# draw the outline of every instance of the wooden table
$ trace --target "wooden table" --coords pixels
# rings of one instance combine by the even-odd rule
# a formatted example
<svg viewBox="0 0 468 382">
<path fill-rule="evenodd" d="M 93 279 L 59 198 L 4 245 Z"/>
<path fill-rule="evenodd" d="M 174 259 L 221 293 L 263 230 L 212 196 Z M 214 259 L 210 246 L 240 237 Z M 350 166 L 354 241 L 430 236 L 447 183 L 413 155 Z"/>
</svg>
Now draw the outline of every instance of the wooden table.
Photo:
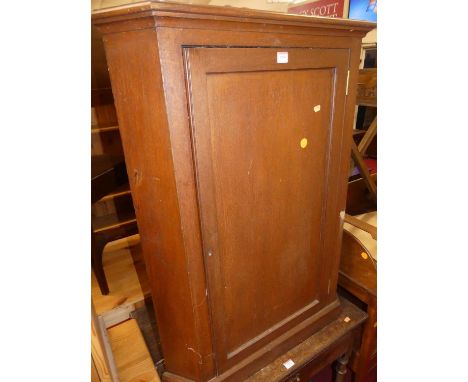
<svg viewBox="0 0 468 382">
<path fill-rule="evenodd" d="M 367 314 L 345 299 L 341 299 L 342 311 L 338 318 L 310 337 L 247 379 L 246 382 L 306 382 L 325 367 L 336 361 L 335 382 L 344 382 L 347 371 L 347 364 L 353 348 L 359 336 L 361 327 L 367 318 Z M 284 364 L 291 360 L 294 364 L 288 370 Z"/>
</svg>

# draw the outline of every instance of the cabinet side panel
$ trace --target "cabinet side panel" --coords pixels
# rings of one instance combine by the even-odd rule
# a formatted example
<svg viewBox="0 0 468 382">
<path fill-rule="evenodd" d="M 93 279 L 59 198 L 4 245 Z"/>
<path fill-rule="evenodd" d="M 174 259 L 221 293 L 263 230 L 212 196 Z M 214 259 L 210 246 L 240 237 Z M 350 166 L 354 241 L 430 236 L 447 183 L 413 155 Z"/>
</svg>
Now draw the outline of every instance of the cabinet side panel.
<svg viewBox="0 0 468 382">
<path fill-rule="evenodd" d="M 334 207 L 337 214 L 341 211 L 345 211 L 348 185 L 348 180 L 349 168 L 351 157 L 351 146 L 356 95 L 357 81 L 360 56 L 361 38 L 353 38 L 350 42 L 349 73 L 349 93 L 346 97 L 345 112 L 343 119 L 344 122 L 341 143 L 339 151 L 340 158 L 339 159 L 340 165 L 336 176 L 334 176 L 331 184 L 337 191 L 333 202 L 336 207 Z M 329 270 L 330 285 L 333 292 L 331 297 L 335 299 L 337 287 L 339 264 L 341 251 L 343 227 L 343 220 L 338 228 L 331 224 L 325 232 L 325 239 L 334 244 L 330 248 L 331 255 L 329 258 L 330 263 Z"/>
<path fill-rule="evenodd" d="M 160 70 L 156 31 L 152 29 L 112 34 L 104 36 L 106 52 L 130 183 L 141 239 L 146 266 L 150 282 L 166 366 L 167 370 L 187 378 L 198 380 L 200 356 L 197 351 L 197 340 L 184 244 L 181 230 L 180 217 L 170 138 L 163 95 L 163 87 Z"/>
</svg>

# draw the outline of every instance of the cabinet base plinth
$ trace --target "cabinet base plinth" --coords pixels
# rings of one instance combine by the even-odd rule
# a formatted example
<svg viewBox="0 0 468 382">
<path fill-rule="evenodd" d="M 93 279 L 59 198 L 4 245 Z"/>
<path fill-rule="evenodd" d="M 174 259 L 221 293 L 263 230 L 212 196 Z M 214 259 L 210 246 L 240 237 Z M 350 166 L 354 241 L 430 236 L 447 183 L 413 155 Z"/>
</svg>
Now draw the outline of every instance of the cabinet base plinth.
<svg viewBox="0 0 468 382">
<path fill-rule="evenodd" d="M 283 354 L 321 329 L 334 320 L 336 320 L 342 311 L 339 299 L 328 305 L 328 306 L 289 330 L 269 343 L 269 344 L 247 357 L 236 365 L 217 376 L 206 380 L 212 382 L 233 382 L 243 380 L 267 365 L 275 359 Z M 163 375 L 163 382 L 195 382 L 194 380 L 188 379 L 166 371 Z"/>
</svg>

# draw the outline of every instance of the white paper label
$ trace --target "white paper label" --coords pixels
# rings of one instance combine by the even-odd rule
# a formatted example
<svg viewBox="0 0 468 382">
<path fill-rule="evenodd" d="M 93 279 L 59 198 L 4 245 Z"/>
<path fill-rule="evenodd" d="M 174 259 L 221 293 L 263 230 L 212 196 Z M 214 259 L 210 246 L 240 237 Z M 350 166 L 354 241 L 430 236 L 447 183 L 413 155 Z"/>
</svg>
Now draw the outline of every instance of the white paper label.
<svg viewBox="0 0 468 382">
<path fill-rule="evenodd" d="M 283 363 L 283 365 L 286 369 L 290 369 L 291 367 L 295 365 L 295 364 L 290 358 L 289 360 Z"/>
<path fill-rule="evenodd" d="M 321 108 L 321 106 L 320 105 L 316 105 L 315 107 L 314 105 L 314 112 L 319 112 Z"/>
<path fill-rule="evenodd" d="M 288 63 L 288 52 L 277 52 L 277 63 Z"/>
</svg>

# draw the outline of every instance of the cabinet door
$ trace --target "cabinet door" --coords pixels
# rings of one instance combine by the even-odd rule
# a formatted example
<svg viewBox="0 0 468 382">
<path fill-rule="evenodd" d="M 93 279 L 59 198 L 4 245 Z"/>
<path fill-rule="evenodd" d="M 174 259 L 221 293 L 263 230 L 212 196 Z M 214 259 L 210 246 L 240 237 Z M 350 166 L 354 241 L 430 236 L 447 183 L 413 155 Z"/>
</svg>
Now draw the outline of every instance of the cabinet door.
<svg viewBox="0 0 468 382">
<path fill-rule="evenodd" d="M 340 151 L 342 138 L 349 51 L 344 49 L 274 48 L 221 48 L 198 47 L 184 49 L 195 165 L 209 302 L 218 371 L 222 372 L 297 324 L 334 302 L 336 285 L 330 285 L 335 263 L 330 257 L 339 256 L 328 237 L 338 238 L 340 222 L 336 204 L 337 188 L 345 185 L 345 180 L 338 179 L 341 155 L 349 155 Z"/>
</svg>

